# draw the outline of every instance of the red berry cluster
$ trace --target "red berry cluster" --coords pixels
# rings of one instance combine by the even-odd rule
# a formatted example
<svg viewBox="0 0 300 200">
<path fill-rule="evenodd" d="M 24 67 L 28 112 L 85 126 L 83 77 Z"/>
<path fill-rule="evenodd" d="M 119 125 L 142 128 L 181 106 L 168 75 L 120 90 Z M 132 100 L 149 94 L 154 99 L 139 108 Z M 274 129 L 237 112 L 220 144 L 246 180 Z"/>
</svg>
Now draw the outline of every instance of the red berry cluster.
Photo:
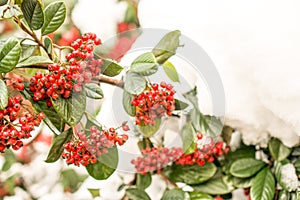
<svg viewBox="0 0 300 200">
<path fill-rule="evenodd" d="M 12 86 L 12 88 L 16 89 L 22 91 L 20 90 L 24 90 L 25 86 L 24 85 L 24 78 L 20 76 L 15 76 L 10 79 L 6 80 L 6 84 Z"/>
<path fill-rule="evenodd" d="M 135 96 L 131 103 L 132 105 L 137 107 L 135 115 L 136 119 L 135 121 L 137 125 L 141 124 L 150 125 L 155 125 L 155 119 L 160 118 L 166 115 L 170 116 L 175 108 L 175 101 L 174 96 L 175 92 L 171 84 L 166 84 L 164 81 L 159 84 L 153 84 L 139 95 Z"/>
<path fill-rule="evenodd" d="M 98 157 L 109 152 L 107 150 L 117 145 L 115 144 L 122 145 L 128 140 L 128 135 L 124 134 L 122 135 L 118 135 L 116 129 L 112 128 L 105 130 L 99 130 L 97 127 L 93 126 L 89 129 L 90 132 L 88 136 L 83 131 L 78 133 L 79 140 L 81 141 L 77 143 L 73 141 L 66 143 L 64 147 L 66 151 L 62 155 L 63 158 L 66 159 L 67 164 L 74 164 L 79 167 L 79 163 L 86 167 L 90 163 L 95 163 Z"/>
<path fill-rule="evenodd" d="M 208 162 L 212 162 L 218 157 L 228 152 L 228 148 L 223 142 L 219 142 L 215 143 L 211 138 L 204 136 L 200 133 L 197 133 L 197 143 L 196 148 L 194 153 L 190 154 L 183 154 L 179 159 L 175 161 L 176 164 L 185 165 L 192 165 L 197 164 L 200 166 L 204 165 L 206 161 Z"/>
<path fill-rule="evenodd" d="M 31 137 L 31 132 L 35 126 L 39 126 L 41 122 L 44 117 L 44 113 L 40 113 L 36 116 L 27 111 L 25 112 L 21 109 L 22 105 L 22 98 L 19 96 L 8 99 L 8 104 L 6 108 L 0 111 L 0 152 L 4 152 L 5 149 L 11 146 L 14 150 L 18 150 L 19 148 L 23 146 L 23 142 L 20 140 Z"/>
<path fill-rule="evenodd" d="M 73 66 L 78 67 L 79 71 L 82 76 L 81 76 L 84 80 L 85 83 L 90 81 L 92 77 L 99 75 L 101 71 L 101 67 L 103 63 L 103 59 L 95 59 L 93 54 L 94 48 L 95 45 L 99 45 L 101 44 L 101 40 L 93 33 L 87 33 L 81 36 L 81 38 L 74 41 L 71 45 L 71 46 L 74 50 L 66 56 L 67 61 L 69 62 L 71 66 Z"/>
<path fill-rule="evenodd" d="M 135 167 L 138 173 L 145 174 L 149 172 L 153 172 L 157 171 L 159 173 L 161 169 L 165 167 L 172 162 L 177 159 L 182 155 L 182 149 L 180 148 L 170 148 L 172 149 L 164 148 L 146 148 L 146 149 L 142 151 L 142 157 L 139 157 L 131 161 L 131 162 Z"/>
</svg>

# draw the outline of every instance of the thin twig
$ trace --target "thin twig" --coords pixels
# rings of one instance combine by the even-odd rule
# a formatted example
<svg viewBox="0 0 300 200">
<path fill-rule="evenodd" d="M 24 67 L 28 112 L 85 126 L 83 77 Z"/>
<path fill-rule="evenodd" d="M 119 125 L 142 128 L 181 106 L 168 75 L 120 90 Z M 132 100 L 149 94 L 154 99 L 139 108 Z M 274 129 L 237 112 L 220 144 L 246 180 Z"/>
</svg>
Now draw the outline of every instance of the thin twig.
<svg viewBox="0 0 300 200">
<path fill-rule="evenodd" d="M 124 88 L 124 82 L 121 80 L 111 78 L 104 76 L 96 76 L 98 77 L 93 77 L 92 80 L 97 81 L 108 84 L 116 86 L 122 88 Z"/>
</svg>

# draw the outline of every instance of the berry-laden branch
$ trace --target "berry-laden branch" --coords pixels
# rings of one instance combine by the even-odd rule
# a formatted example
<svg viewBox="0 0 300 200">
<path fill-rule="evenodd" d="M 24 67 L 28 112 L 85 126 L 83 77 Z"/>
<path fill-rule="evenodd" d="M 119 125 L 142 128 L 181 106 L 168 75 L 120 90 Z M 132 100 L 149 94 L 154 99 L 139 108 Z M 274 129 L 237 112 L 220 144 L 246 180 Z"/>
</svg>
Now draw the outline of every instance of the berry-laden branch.
<svg viewBox="0 0 300 200">
<path fill-rule="evenodd" d="M 108 84 L 116 86 L 122 88 L 124 88 L 124 81 L 122 80 L 115 79 L 104 76 L 96 76 L 98 77 L 93 77 L 92 80 Z"/>
</svg>

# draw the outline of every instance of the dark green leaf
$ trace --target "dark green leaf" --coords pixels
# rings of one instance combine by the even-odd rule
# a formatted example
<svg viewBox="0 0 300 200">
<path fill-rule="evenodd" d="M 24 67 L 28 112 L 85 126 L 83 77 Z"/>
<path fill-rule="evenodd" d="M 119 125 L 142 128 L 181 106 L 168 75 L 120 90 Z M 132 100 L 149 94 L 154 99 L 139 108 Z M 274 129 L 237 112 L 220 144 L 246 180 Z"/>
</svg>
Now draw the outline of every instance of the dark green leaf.
<svg viewBox="0 0 300 200">
<path fill-rule="evenodd" d="M 8 149 L 7 149 L 4 154 L 4 157 L 5 161 L 2 167 L 2 171 L 4 172 L 9 170 L 13 164 L 17 162 L 17 159 L 15 155 L 12 150 Z"/>
<path fill-rule="evenodd" d="M 123 106 L 124 110 L 126 111 L 128 115 L 133 116 L 135 115 L 136 110 L 135 106 L 131 105 L 131 101 L 132 101 L 134 97 L 135 96 L 131 94 L 124 90 L 123 93 L 123 100 L 122 98 Z"/>
<path fill-rule="evenodd" d="M 281 161 L 288 157 L 290 155 L 291 151 L 291 149 L 282 144 L 282 142 L 275 138 L 273 138 L 269 141 L 269 145 L 268 145 L 270 153 L 271 153 L 272 157 L 276 160 Z"/>
<path fill-rule="evenodd" d="M 298 173 L 300 172 L 300 159 L 297 159 L 294 164 L 295 167 Z"/>
<path fill-rule="evenodd" d="M 80 186 L 83 182 L 88 176 L 84 175 L 80 175 L 76 173 L 74 169 L 66 169 L 61 172 L 61 182 L 64 187 L 65 190 L 70 192 L 74 192 L 79 189 Z"/>
<path fill-rule="evenodd" d="M 176 99 L 175 100 L 175 110 L 183 110 L 189 106 L 190 105 L 180 100 Z"/>
<path fill-rule="evenodd" d="M 139 125 L 138 127 L 141 133 L 146 137 L 151 137 L 159 130 L 161 123 L 161 118 L 157 118 L 153 121 L 155 121 L 155 124 L 153 125 Z"/>
<path fill-rule="evenodd" d="M 47 158 L 45 162 L 50 163 L 57 161 L 60 157 L 63 151 L 64 151 L 64 147 L 63 145 L 71 140 L 73 132 L 71 127 L 70 129 L 67 130 L 63 132 L 59 135 L 55 137 L 52 143 L 52 145 L 49 151 Z"/>
<path fill-rule="evenodd" d="M 0 6 L 2 6 L 6 4 L 8 0 L 0 0 Z"/>
<path fill-rule="evenodd" d="M 26 59 L 18 63 L 16 67 L 19 68 L 25 67 L 27 66 L 38 65 L 49 64 L 53 63 L 53 61 L 46 57 L 42 56 L 31 56 Z"/>
<path fill-rule="evenodd" d="M 8 103 L 8 92 L 7 87 L 4 81 L 0 79 L 0 110 L 1 110 L 5 109 Z"/>
<path fill-rule="evenodd" d="M 183 143 L 183 151 L 187 154 L 193 153 L 195 151 L 195 147 L 196 143 L 195 144 L 196 135 L 195 131 L 191 123 L 188 123 L 184 125 L 181 130 L 180 133 Z"/>
<path fill-rule="evenodd" d="M 137 174 L 137 178 L 136 183 L 137 188 L 144 190 L 145 189 L 150 186 L 150 185 L 152 181 L 152 177 L 150 173 L 148 173 L 144 175 L 140 174 Z"/>
<path fill-rule="evenodd" d="M 213 195 L 221 195 L 229 193 L 233 191 L 234 189 L 234 188 L 231 184 L 227 182 L 226 177 L 215 177 L 217 178 L 213 178 L 202 184 L 198 185 L 192 186 L 196 192 L 200 192 Z"/>
<path fill-rule="evenodd" d="M 55 99 L 57 100 L 52 100 L 52 103 L 54 108 L 61 118 L 63 118 L 66 123 L 72 127 L 79 123 L 85 111 L 86 107 L 86 96 L 85 91 L 83 91 L 79 93 L 73 93 L 71 97 L 67 99 L 61 98 Z"/>
<path fill-rule="evenodd" d="M 127 189 L 126 190 L 126 194 L 129 199 L 130 200 L 151 200 L 148 194 L 143 190 L 135 188 L 129 188 Z"/>
<path fill-rule="evenodd" d="M 254 175 L 266 165 L 266 163 L 260 160 L 258 160 L 251 158 L 242 158 L 244 159 L 235 160 L 237 161 L 233 162 L 230 168 L 230 173 L 234 176 L 241 178 L 246 178 L 250 177 Z"/>
<path fill-rule="evenodd" d="M 181 34 L 180 31 L 176 30 L 171 32 L 170 32 L 163 37 L 160 41 L 155 47 L 152 51 L 152 52 L 155 56 L 157 61 L 159 64 L 163 64 L 166 61 L 172 56 L 175 55 L 177 49 L 179 45 L 179 38 Z"/>
<path fill-rule="evenodd" d="M 52 55 L 53 49 L 53 44 L 51 39 L 47 36 L 45 36 L 44 39 L 44 44 L 47 50 L 47 53 L 51 55 Z"/>
<path fill-rule="evenodd" d="M 137 16 L 136 9 L 134 5 L 130 3 L 128 3 L 128 5 L 125 15 L 125 19 L 123 20 L 127 23 L 133 23 L 137 24 L 138 22 Z"/>
<path fill-rule="evenodd" d="M 155 67 L 157 67 L 156 60 L 153 54 L 154 53 L 148 52 L 137 57 L 131 64 L 130 71 L 132 72 L 139 73 L 143 73 L 148 71 Z"/>
<path fill-rule="evenodd" d="M 23 44 L 21 46 L 22 51 L 21 49 L 21 51 L 20 62 L 28 58 L 28 57 L 32 56 L 32 55 L 34 52 L 36 47 L 35 45 Z"/>
<path fill-rule="evenodd" d="M 255 177 L 252 183 L 252 186 L 250 192 L 250 196 L 252 200 L 273 200 L 275 192 L 275 180 L 271 171 L 269 168 L 265 168 L 259 172 Z"/>
<path fill-rule="evenodd" d="M 207 194 L 202 193 L 198 192 L 191 192 L 189 193 L 190 197 L 190 200 L 213 200 L 213 197 Z"/>
<path fill-rule="evenodd" d="M 30 28 L 34 29 L 32 30 L 37 30 L 41 28 L 43 26 L 44 22 L 44 14 L 41 3 L 37 0 L 24 0 L 21 5 L 21 9 L 24 15 L 24 17 L 26 21 Z"/>
<path fill-rule="evenodd" d="M 44 24 L 42 28 L 42 35 L 45 35 L 53 32 L 57 30 L 63 23 L 65 19 L 66 15 L 66 7 L 64 2 L 62 1 L 57 1 L 48 5 L 45 9 L 45 20 Z"/>
<path fill-rule="evenodd" d="M 123 69 L 123 67 L 112 61 L 107 59 L 105 59 L 103 65 L 101 66 L 102 72 L 104 75 L 112 77 L 119 75 Z"/>
<path fill-rule="evenodd" d="M 163 64 L 163 68 L 168 77 L 174 82 L 180 82 L 178 73 L 175 67 L 171 62 L 167 61 Z"/>
<path fill-rule="evenodd" d="M 85 86 L 86 96 L 93 99 L 102 99 L 104 96 L 103 92 L 100 86 L 101 85 L 99 85 L 92 83 L 87 83 L 89 84 L 85 84 Z"/>
<path fill-rule="evenodd" d="M 104 180 L 111 176 L 117 167 L 118 163 L 118 153 L 117 148 L 113 147 L 115 148 L 108 149 L 108 153 L 104 154 L 101 155 L 98 159 L 97 163 L 95 164 L 89 164 L 86 168 L 89 174 L 94 178 L 98 180 Z"/>
<path fill-rule="evenodd" d="M 173 181 L 176 182 L 183 182 L 187 184 L 199 184 L 204 182 L 208 180 L 214 176 L 217 170 L 217 167 L 212 163 L 207 162 L 205 165 L 201 166 L 197 165 L 198 164 L 192 165 L 187 165 L 183 166 L 179 165 L 172 165 L 172 166 L 165 169 L 163 173 Z"/>
<path fill-rule="evenodd" d="M 124 87 L 124 89 L 128 92 L 132 94 L 139 94 L 144 91 L 144 90 L 146 86 L 146 80 L 140 75 L 136 73 L 134 73 L 130 72 L 126 74 L 125 82 Z"/>
<path fill-rule="evenodd" d="M 93 198 L 100 197 L 100 189 L 94 189 L 88 188 L 88 190 L 92 196 Z"/>
<path fill-rule="evenodd" d="M 6 73 L 11 71 L 14 69 L 18 62 L 21 54 L 21 47 L 19 42 L 17 39 L 9 38 L 2 47 L 0 53 L 0 73 Z"/>
<path fill-rule="evenodd" d="M 185 192 L 180 189 L 173 189 L 169 190 L 166 190 L 163 195 L 161 200 L 184 200 L 185 198 Z"/>
</svg>

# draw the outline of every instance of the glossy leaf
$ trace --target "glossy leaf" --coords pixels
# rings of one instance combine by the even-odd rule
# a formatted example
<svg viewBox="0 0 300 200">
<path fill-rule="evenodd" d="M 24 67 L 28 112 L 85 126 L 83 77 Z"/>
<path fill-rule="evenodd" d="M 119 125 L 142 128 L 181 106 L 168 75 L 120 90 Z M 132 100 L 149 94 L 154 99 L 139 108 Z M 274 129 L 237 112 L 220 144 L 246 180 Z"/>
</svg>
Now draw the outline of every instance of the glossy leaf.
<svg viewBox="0 0 300 200">
<path fill-rule="evenodd" d="M 161 200 L 184 200 L 185 198 L 185 192 L 180 189 L 173 189 L 169 190 L 166 190 L 163 195 Z"/>
<path fill-rule="evenodd" d="M 98 180 L 104 180 L 111 176 L 117 167 L 118 163 L 118 153 L 117 148 L 113 147 L 115 148 L 108 149 L 108 153 L 104 154 L 101 155 L 98 159 L 97 163 L 95 164 L 89 164 L 86 168 L 89 174 L 90 175 L 94 178 Z"/>
<path fill-rule="evenodd" d="M 52 55 L 53 49 L 53 44 L 51 39 L 49 38 L 51 37 L 45 36 L 44 37 L 44 44 L 47 50 L 47 53 L 51 55 Z"/>
<path fill-rule="evenodd" d="M 136 107 L 132 105 L 131 104 L 132 99 L 133 101 L 134 95 L 131 94 L 124 90 L 123 93 L 122 104 L 123 102 L 123 107 L 127 114 L 131 116 L 134 116 L 136 112 Z"/>
<path fill-rule="evenodd" d="M 38 65 L 52 64 L 54 62 L 48 58 L 44 56 L 31 56 L 26 59 L 18 63 L 16 67 L 18 68 L 22 68 L 22 67 Z"/>
<path fill-rule="evenodd" d="M 163 64 L 163 69 L 169 78 L 174 82 L 180 82 L 178 73 L 175 67 L 171 62 L 167 61 Z"/>
<path fill-rule="evenodd" d="M 184 125 L 181 130 L 180 133 L 183 143 L 183 151 L 187 154 L 193 153 L 195 151 L 195 147 L 196 143 L 195 144 L 196 135 L 195 131 L 191 123 L 188 123 Z"/>
<path fill-rule="evenodd" d="M 157 66 L 156 61 L 156 60 L 153 54 L 154 53 L 148 52 L 137 57 L 131 64 L 130 71 L 137 73 L 143 73 L 148 71 Z"/>
<path fill-rule="evenodd" d="M 0 79 L 0 110 L 1 110 L 5 109 L 8 103 L 8 92 L 7 87 L 4 81 Z"/>
<path fill-rule="evenodd" d="M 89 84 L 85 84 L 85 86 L 86 96 L 93 99 L 102 99 L 104 96 L 103 92 L 100 86 L 101 85 L 99 85 L 92 83 L 87 83 Z"/>
<path fill-rule="evenodd" d="M 24 15 L 24 17 L 26 21 L 30 28 L 34 29 L 32 30 L 36 30 L 41 29 L 44 23 L 44 13 L 40 1 L 36 0 L 23 0 L 22 4 L 21 5 L 21 9 Z"/>
<path fill-rule="evenodd" d="M 131 94 L 139 94 L 144 90 L 146 86 L 146 82 L 145 78 L 140 75 L 136 73 L 128 72 L 130 73 L 127 73 L 125 78 L 124 89 Z"/>
<path fill-rule="evenodd" d="M 176 30 L 171 32 L 170 32 L 163 37 L 160 41 L 155 47 L 152 51 L 152 52 L 155 56 L 157 61 L 159 64 L 163 64 L 166 61 L 172 56 L 175 55 L 177 49 L 179 45 L 179 38 L 181 34 L 180 31 Z"/>
<path fill-rule="evenodd" d="M 139 125 L 138 127 L 142 134 L 146 137 L 151 137 L 159 130 L 161 123 L 161 118 L 156 118 L 155 120 L 155 124 L 153 125 Z"/>
<path fill-rule="evenodd" d="M 85 91 L 83 91 L 79 93 L 73 93 L 71 97 L 67 99 L 61 98 L 59 98 L 55 100 L 52 99 L 52 103 L 54 108 L 59 115 L 66 123 L 72 127 L 79 123 L 85 111 L 86 107 L 86 96 Z"/>
<path fill-rule="evenodd" d="M 145 189 L 150 186 L 150 185 L 152 181 L 152 177 L 150 173 L 148 173 L 144 175 L 140 174 L 137 174 L 136 184 L 137 188 L 144 190 Z"/>
<path fill-rule="evenodd" d="M 63 132 L 59 135 L 55 137 L 52 143 L 52 145 L 49 151 L 47 158 L 45 162 L 50 163 L 57 161 L 60 157 L 62 153 L 64 150 L 64 144 L 71 140 L 73 132 L 71 128 Z"/>
<path fill-rule="evenodd" d="M 130 188 L 126 189 L 126 196 L 131 200 L 151 200 L 148 194 L 143 190 L 135 188 Z"/>
<path fill-rule="evenodd" d="M 102 72 L 104 75 L 112 77 L 119 75 L 122 72 L 123 68 L 123 67 L 116 63 L 110 60 L 106 59 L 104 59 L 104 62 L 102 66 L 101 65 Z"/>
<path fill-rule="evenodd" d="M 183 182 L 187 184 L 199 184 L 204 182 L 208 180 L 213 177 L 216 174 L 217 168 L 213 163 L 206 162 L 205 165 L 201 166 L 197 165 L 198 164 L 192 165 L 187 165 L 183 166 L 179 165 L 174 165 L 170 167 L 165 169 L 163 173 L 168 177 L 175 182 Z"/>
<path fill-rule="evenodd" d="M 272 138 L 269 142 L 269 146 L 268 144 L 269 150 L 273 158 L 278 161 L 282 161 L 283 160 L 289 156 L 291 152 L 291 149 L 282 144 L 282 142 L 275 138 Z"/>
<path fill-rule="evenodd" d="M 190 199 L 191 200 L 213 200 L 213 197 L 207 194 L 202 193 L 198 192 L 191 192 L 189 193 Z"/>
<path fill-rule="evenodd" d="M 255 177 L 252 183 L 252 186 L 250 192 L 250 196 L 252 200 L 273 200 L 275 192 L 275 180 L 271 171 L 269 168 L 265 168 L 259 172 Z"/>
<path fill-rule="evenodd" d="M 266 165 L 266 163 L 260 160 L 258 160 L 251 158 L 242 158 L 244 159 L 235 160 L 237 161 L 233 162 L 230 168 L 230 173 L 234 176 L 241 178 L 246 178 L 250 177 L 254 175 Z"/>
<path fill-rule="evenodd" d="M 18 62 L 21 54 L 21 47 L 19 41 L 16 39 L 11 39 L 8 39 L 2 47 L 0 51 L 0 73 L 6 73 L 11 71 L 14 69 Z"/>
<path fill-rule="evenodd" d="M 23 44 L 21 46 L 21 55 L 19 60 L 20 62 L 24 60 L 33 55 L 34 52 L 36 47 L 35 45 Z"/>
<path fill-rule="evenodd" d="M 57 30 L 63 23 L 65 19 L 66 15 L 66 7 L 64 2 L 62 1 L 57 1 L 48 5 L 45 9 L 45 20 L 44 24 L 42 28 L 42 35 L 45 35 L 53 32 Z"/>
<path fill-rule="evenodd" d="M 204 183 L 203 183 L 199 185 L 192 186 L 196 192 L 200 192 L 212 195 L 221 195 L 229 193 L 233 191 L 234 189 L 234 187 L 230 184 L 227 182 L 225 177 L 216 177 L 218 178 L 213 178 Z"/>
<path fill-rule="evenodd" d="M 233 177 L 232 180 L 234 186 L 238 188 L 247 188 L 251 187 L 253 179 L 254 178 L 241 178 Z"/>
</svg>

